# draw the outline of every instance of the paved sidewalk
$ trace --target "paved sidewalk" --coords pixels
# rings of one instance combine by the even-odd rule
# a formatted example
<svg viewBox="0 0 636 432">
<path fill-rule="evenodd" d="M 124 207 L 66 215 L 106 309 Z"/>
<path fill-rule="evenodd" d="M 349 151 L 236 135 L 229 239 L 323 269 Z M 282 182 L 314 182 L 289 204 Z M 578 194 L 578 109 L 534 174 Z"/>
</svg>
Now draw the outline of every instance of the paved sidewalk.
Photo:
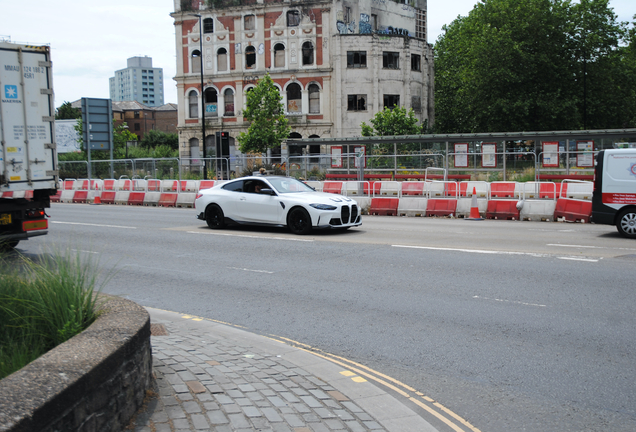
<svg viewBox="0 0 636 432">
<path fill-rule="evenodd" d="M 313 354 L 271 339 L 208 320 L 155 309 L 148 308 L 153 326 L 152 346 L 157 398 L 149 398 L 147 406 L 140 411 L 130 429 L 137 432 L 194 431 L 243 432 L 251 431 L 292 432 L 368 431 L 379 432 L 435 432 L 435 428 L 407 407 L 378 387 L 340 366 Z"/>
</svg>

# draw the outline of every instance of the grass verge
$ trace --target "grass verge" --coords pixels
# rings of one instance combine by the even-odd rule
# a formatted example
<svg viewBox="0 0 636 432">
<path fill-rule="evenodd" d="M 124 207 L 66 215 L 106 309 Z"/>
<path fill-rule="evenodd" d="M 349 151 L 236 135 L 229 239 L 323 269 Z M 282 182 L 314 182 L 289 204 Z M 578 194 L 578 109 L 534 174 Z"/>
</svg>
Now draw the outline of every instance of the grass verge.
<svg viewBox="0 0 636 432">
<path fill-rule="evenodd" d="M 42 254 L 42 258 L 38 263 L 21 255 L 0 255 L 0 380 L 18 370 L 56 346 L 71 338 L 85 329 L 96 319 L 97 285 L 98 270 L 96 264 L 68 251 L 62 253 Z"/>
</svg>

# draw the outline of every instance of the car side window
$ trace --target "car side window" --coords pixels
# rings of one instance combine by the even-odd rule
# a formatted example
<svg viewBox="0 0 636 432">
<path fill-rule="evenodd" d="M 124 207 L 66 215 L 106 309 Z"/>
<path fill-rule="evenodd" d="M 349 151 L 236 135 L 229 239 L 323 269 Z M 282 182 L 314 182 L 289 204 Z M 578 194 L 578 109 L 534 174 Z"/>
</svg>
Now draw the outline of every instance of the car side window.
<svg viewBox="0 0 636 432">
<path fill-rule="evenodd" d="M 263 182 L 259 180 L 246 180 L 244 186 L 244 191 L 250 193 L 260 193 L 261 189 L 269 187 L 268 185 Z"/>
<path fill-rule="evenodd" d="M 236 181 L 228 183 L 222 186 L 223 189 L 229 191 L 239 192 L 243 192 L 243 183 L 245 183 L 241 180 L 237 181 Z"/>
</svg>

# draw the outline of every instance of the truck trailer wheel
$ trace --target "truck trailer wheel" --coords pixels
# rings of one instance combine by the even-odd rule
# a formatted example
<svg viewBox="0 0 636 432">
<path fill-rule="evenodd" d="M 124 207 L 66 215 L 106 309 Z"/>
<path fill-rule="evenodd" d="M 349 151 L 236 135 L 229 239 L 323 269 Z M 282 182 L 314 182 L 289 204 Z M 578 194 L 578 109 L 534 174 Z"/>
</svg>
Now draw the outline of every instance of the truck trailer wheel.
<svg viewBox="0 0 636 432">
<path fill-rule="evenodd" d="M 617 220 L 616 225 L 619 233 L 623 236 L 629 238 L 636 239 L 636 209 L 627 209 L 620 213 Z"/>
</svg>

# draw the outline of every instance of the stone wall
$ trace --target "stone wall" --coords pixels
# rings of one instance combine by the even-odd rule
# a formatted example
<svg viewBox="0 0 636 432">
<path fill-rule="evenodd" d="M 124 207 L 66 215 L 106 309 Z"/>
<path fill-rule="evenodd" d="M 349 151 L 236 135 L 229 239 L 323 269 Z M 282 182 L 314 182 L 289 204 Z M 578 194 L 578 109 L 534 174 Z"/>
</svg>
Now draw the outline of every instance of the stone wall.
<svg viewBox="0 0 636 432">
<path fill-rule="evenodd" d="M 88 329 L 45 354 L 22 369 L 0 381 L 0 431 L 23 432 L 84 431 L 122 431 L 140 407 L 151 382 L 152 366 L 150 339 L 150 319 L 146 310 L 133 302 L 119 298 L 101 295 L 100 316 Z"/>
</svg>

